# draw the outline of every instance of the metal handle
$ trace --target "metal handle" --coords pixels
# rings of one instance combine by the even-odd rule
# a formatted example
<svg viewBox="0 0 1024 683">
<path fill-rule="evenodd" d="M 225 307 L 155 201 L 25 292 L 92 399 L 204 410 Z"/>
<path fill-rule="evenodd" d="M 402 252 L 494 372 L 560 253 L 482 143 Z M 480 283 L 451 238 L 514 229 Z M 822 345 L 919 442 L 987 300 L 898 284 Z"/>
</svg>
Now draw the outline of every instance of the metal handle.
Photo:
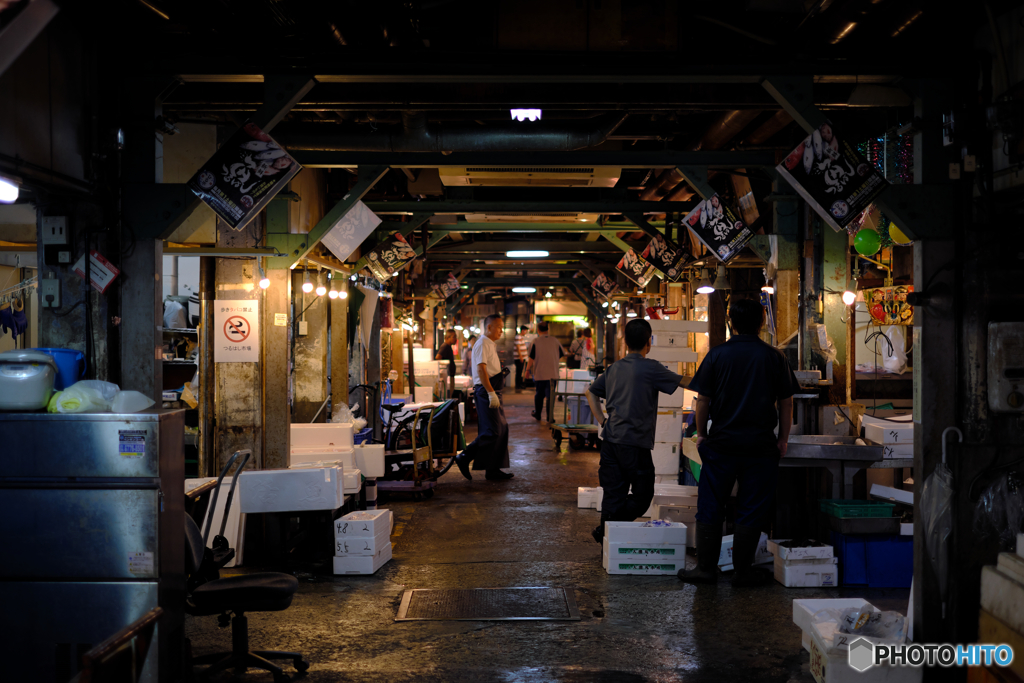
<svg viewBox="0 0 1024 683">
<path fill-rule="evenodd" d="M 957 427 L 949 426 L 942 433 L 941 439 L 942 441 L 942 463 L 946 465 L 947 453 L 946 449 L 947 445 L 947 435 L 950 431 L 955 432 L 958 438 L 958 443 L 963 443 L 963 436 L 961 431 Z"/>
<path fill-rule="evenodd" d="M 222 481 L 231 467 L 240 456 L 244 456 L 241 462 L 236 469 L 226 502 L 219 535 L 223 536 L 229 511 L 239 474 L 251 458 L 252 452 L 249 448 L 234 453 L 225 465 L 217 481 L 217 486 L 213 493 L 203 535 L 203 543 L 206 548 L 209 534 L 217 507 L 217 503 Z"/>
</svg>

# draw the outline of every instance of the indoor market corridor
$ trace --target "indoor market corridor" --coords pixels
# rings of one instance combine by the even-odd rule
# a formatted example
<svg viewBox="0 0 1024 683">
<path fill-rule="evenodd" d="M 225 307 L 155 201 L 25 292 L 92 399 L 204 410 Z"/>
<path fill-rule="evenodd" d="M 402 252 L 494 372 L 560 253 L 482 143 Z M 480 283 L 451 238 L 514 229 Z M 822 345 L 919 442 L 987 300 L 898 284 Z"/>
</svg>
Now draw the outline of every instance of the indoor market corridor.
<svg viewBox="0 0 1024 683">
<path fill-rule="evenodd" d="M 906 610 L 906 589 L 787 589 L 775 583 L 761 589 L 732 590 L 727 573 L 716 587 L 684 585 L 672 576 L 609 576 L 601 567 L 601 550 L 589 534 L 600 518 L 595 510 L 577 508 L 577 486 L 597 486 L 597 451 L 556 450 L 548 428 L 531 417 L 533 391 L 518 394 L 505 392 L 514 478 L 506 482 L 486 481 L 479 471 L 469 483 L 453 468 L 441 479 L 433 499 L 417 502 L 396 495 L 379 502 L 394 512 L 393 558 L 372 576 L 332 576 L 329 565 L 320 573 L 298 572 L 301 587 L 288 611 L 250 614 L 250 647 L 304 652 L 312 667 L 304 678 L 285 667 L 295 681 L 328 682 L 496 681 L 529 683 L 547 681 L 628 683 L 675 681 L 811 682 L 807 653 L 801 648 L 800 629 L 791 622 L 793 598 L 863 596 L 881 609 Z M 447 621 L 394 622 L 404 590 L 419 588 L 473 588 L 571 585 L 580 611 L 581 621 Z M 230 629 L 217 629 L 215 617 L 187 618 L 186 627 L 195 655 L 230 649 Z M 229 672 L 214 680 L 271 681 L 269 674 L 254 672 L 236 679 Z M 475 437 L 475 422 L 465 428 L 468 441 Z M 248 566 L 225 573 L 262 570 Z"/>
</svg>

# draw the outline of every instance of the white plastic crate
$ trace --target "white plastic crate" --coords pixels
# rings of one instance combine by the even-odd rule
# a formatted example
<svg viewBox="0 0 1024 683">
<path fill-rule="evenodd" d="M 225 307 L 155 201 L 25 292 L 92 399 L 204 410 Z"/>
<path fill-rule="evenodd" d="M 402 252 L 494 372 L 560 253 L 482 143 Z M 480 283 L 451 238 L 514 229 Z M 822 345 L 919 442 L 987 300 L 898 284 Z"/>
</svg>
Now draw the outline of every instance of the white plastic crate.
<svg viewBox="0 0 1024 683">
<path fill-rule="evenodd" d="M 392 558 L 392 549 L 389 542 L 378 555 L 368 556 L 349 555 L 345 556 L 334 556 L 333 561 L 333 571 L 334 575 L 357 574 L 367 575 L 375 573 L 384 564 Z"/>
</svg>

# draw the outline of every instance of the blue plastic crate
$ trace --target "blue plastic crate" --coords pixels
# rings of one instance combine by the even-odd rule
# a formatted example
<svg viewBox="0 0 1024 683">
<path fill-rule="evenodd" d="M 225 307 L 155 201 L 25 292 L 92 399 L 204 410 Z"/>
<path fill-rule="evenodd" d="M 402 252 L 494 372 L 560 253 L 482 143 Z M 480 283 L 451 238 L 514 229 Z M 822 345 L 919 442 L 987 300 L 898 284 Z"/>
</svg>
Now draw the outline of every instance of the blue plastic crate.
<svg viewBox="0 0 1024 683">
<path fill-rule="evenodd" d="M 831 532 L 831 540 L 835 554 L 839 559 L 839 571 L 840 585 L 847 586 L 892 587 L 909 588 L 913 575 L 913 537 L 897 535 L 854 535 Z"/>
<path fill-rule="evenodd" d="M 372 434 L 373 430 L 370 426 L 355 433 L 353 437 L 354 444 L 362 444 L 368 441 L 372 438 Z"/>
</svg>

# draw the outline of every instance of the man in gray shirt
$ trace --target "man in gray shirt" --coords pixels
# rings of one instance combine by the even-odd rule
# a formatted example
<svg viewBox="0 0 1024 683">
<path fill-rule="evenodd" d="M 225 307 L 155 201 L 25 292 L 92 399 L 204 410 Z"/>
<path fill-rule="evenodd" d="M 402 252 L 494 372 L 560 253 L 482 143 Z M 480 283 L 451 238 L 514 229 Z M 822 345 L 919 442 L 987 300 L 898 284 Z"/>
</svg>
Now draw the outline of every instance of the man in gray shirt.
<svg viewBox="0 0 1024 683">
<path fill-rule="evenodd" d="M 548 322 L 540 322 L 537 327 L 538 335 L 529 350 L 529 356 L 524 376 L 533 376 L 535 384 L 535 408 L 531 414 L 538 422 L 542 417 L 545 397 L 547 399 L 550 413 L 552 394 L 552 383 L 558 379 L 558 370 L 559 360 L 565 355 L 563 348 L 558 340 L 548 334 L 549 326 Z"/>
<path fill-rule="evenodd" d="M 587 398 L 593 415 L 601 421 L 603 413 L 598 399 L 605 398 L 608 416 L 602 423 L 603 430 L 598 479 L 603 489 L 601 523 L 591 534 L 599 544 L 603 541 L 605 521 L 633 521 L 647 510 L 653 498 L 655 473 L 652 457 L 657 416 L 658 392 L 672 394 L 680 387 L 687 387 L 691 379 L 669 370 L 659 362 L 646 357 L 651 348 L 652 328 L 647 321 L 636 319 L 628 323 L 625 329 L 625 341 L 629 353 L 595 380 L 588 391 Z"/>
</svg>

